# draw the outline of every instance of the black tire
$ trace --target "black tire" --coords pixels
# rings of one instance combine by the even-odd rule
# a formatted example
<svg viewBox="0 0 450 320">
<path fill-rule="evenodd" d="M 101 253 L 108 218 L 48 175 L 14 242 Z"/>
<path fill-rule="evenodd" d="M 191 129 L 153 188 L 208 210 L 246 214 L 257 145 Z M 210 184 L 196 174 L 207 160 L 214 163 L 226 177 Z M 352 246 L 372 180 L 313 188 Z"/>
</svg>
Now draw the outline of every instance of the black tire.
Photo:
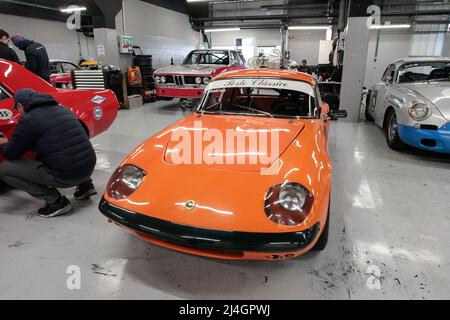
<svg viewBox="0 0 450 320">
<path fill-rule="evenodd" d="M 368 113 L 370 107 L 371 109 L 372 97 L 372 91 L 368 91 L 370 92 L 367 95 L 366 100 L 365 117 L 366 121 L 373 122 L 374 120 L 374 118 Z"/>
<path fill-rule="evenodd" d="M 402 141 L 399 135 L 398 130 L 397 116 L 395 110 L 391 109 L 390 109 L 386 117 L 386 124 L 385 128 L 386 132 L 386 140 L 389 147 L 394 150 L 402 150 L 406 148 L 406 144 Z"/>
<path fill-rule="evenodd" d="M 326 247 L 328 242 L 329 236 L 330 213 L 330 207 L 329 205 L 327 220 L 322 232 L 321 237 L 320 235 L 319 239 L 315 245 L 312 249 L 312 251 L 323 251 Z"/>
</svg>

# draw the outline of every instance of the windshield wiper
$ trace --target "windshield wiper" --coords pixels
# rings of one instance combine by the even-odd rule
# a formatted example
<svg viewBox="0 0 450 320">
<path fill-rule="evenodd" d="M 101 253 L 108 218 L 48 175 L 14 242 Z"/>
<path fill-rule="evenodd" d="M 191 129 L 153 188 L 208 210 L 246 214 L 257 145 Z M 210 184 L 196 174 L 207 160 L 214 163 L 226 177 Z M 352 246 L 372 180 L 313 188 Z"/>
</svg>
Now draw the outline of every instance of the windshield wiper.
<svg viewBox="0 0 450 320">
<path fill-rule="evenodd" d="M 218 102 L 219 103 L 216 103 L 203 109 L 201 113 L 201 116 L 203 116 L 205 112 L 215 107 L 220 106 L 220 112 L 222 108 L 222 103 Z"/>
<path fill-rule="evenodd" d="M 241 105 L 237 105 L 237 103 L 235 106 L 239 107 L 245 110 L 250 111 L 264 115 L 268 116 L 273 118 L 273 115 L 271 113 L 267 112 L 257 109 L 254 108 Z"/>
</svg>

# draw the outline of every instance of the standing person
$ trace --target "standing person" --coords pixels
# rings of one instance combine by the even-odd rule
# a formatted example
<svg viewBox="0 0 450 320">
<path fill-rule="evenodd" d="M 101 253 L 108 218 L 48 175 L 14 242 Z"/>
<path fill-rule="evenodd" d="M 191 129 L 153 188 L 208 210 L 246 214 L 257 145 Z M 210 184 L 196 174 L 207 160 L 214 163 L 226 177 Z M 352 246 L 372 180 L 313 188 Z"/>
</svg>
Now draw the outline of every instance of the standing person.
<svg viewBox="0 0 450 320">
<path fill-rule="evenodd" d="M 9 142 L 6 137 L 0 137 L 0 153 L 8 160 L 0 164 L 0 180 L 17 189 L 23 190 L 35 197 L 46 201 L 47 205 L 43 208 L 39 209 L 38 213 L 41 217 L 50 218 L 68 213 L 72 208 L 69 200 L 55 188 L 69 188 L 78 186 L 74 197 L 78 199 L 87 199 L 92 195 L 96 194 L 91 178 L 96 162 L 96 155 L 88 136 L 75 115 L 68 109 L 62 106 L 51 96 L 44 94 L 40 94 L 30 89 L 24 89 L 17 92 L 14 98 L 15 108 L 23 115 Z M 28 151 L 36 151 L 36 159 L 20 159 Z"/>
<path fill-rule="evenodd" d="M 20 61 L 16 53 L 13 49 L 9 47 L 10 39 L 10 35 L 5 31 L 1 29 L 0 30 L 0 59 L 3 59 L 11 61 L 20 64 Z"/>
<path fill-rule="evenodd" d="M 24 52 L 26 57 L 26 68 L 48 82 L 50 81 L 50 64 L 48 55 L 45 47 L 41 44 L 28 39 L 25 36 L 18 34 L 11 36 L 11 39 L 15 46 Z"/>
<path fill-rule="evenodd" d="M 302 72 L 310 74 L 310 69 L 307 65 L 307 60 L 305 59 L 303 59 L 301 63 L 301 66 L 299 66 L 299 71 Z"/>
</svg>

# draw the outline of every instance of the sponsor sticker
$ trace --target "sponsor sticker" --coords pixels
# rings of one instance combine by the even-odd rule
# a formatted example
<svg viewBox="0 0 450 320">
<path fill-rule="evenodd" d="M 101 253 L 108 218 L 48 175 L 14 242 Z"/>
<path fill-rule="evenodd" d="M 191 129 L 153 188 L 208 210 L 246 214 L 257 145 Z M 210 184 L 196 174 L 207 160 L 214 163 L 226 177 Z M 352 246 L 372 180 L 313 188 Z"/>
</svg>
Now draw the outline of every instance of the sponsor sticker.
<svg viewBox="0 0 450 320">
<path fill-rule="evenodd" d="M 13 112 L 11 110 L 7 109 L 0 109 L 0 120 L 8 120 L 12 118 L 13 116 Z"/>
<path fill-rule="evenodd" d="M 103 111 L 101 107 L 95 107 L 94 110 L 94 117 L 96 120 L 100 120 L 103 116 Z"/>
<path fill-rule="evenodd" d="M 92 102 L 96 104 L 101 105 L 106 99 L 105 97 L 98 95 L 97 95 L 91 99 L 91 103 Z"/>
</svg>

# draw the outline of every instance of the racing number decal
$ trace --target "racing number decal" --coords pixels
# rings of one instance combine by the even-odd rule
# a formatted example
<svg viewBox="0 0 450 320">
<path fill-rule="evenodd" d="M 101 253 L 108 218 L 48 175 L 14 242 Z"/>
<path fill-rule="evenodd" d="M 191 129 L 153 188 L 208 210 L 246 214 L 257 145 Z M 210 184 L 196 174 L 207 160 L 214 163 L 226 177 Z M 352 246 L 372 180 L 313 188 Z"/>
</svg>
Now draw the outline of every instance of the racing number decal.
<svg viewBox="0 0 450 320">
<path fill-rule="evenodd" d="M 0 120 L 8 120 L 12 118 L 13 116 L 13 112 L 11 110 L 5 109 L 0 109 Z"/>
<path fill-rule="evenodd" d="M 94 117 L 96 120 L 100 120 L 103 116 L 103 111 L 101 107 L 95 107 L 93 113 L 94 111 Z"/>
</svg>

